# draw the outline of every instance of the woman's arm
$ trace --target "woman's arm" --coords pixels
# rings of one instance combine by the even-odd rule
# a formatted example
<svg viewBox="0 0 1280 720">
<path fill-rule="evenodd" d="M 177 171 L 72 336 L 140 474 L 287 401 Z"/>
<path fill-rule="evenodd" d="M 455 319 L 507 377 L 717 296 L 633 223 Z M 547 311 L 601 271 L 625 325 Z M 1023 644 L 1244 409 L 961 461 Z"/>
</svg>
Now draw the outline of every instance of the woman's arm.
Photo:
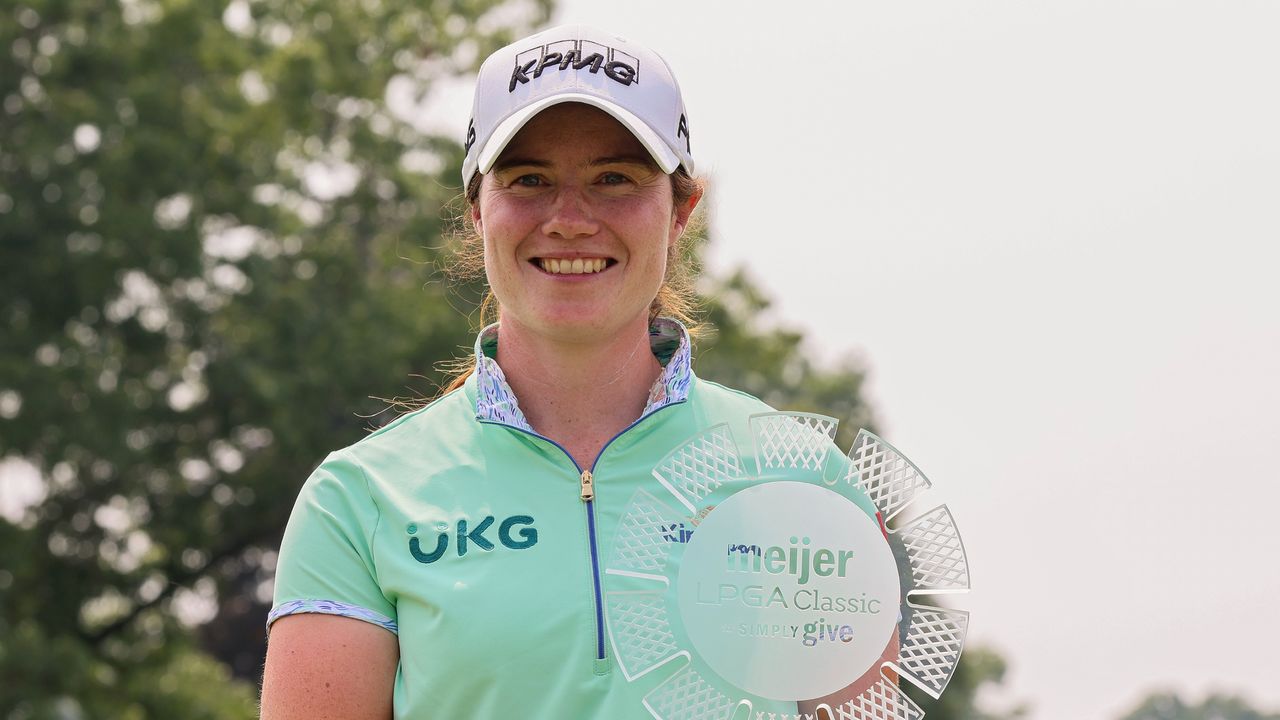
<svg viewBox="0 0 1280 720">
<path fill-rule="evenodd" d="M 399 658 L 397 637 L 387 630 L 365 621 L 339 616 L 310 613 L 283 617 L 272 624 L 263 680 L 261 720 L 389 720 L 392 716 L 393 686 Z"/>
</svg>

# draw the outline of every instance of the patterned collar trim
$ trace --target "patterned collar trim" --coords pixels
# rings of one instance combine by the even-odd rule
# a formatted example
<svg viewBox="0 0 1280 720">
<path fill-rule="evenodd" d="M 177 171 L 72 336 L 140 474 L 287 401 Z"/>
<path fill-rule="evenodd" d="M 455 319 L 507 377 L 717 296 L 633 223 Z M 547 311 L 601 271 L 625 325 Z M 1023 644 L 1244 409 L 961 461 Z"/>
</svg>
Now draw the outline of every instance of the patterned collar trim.
<svg viewBox="0 0 1280 720">
<path fill-rule="evenodd" d="M 663 370 L 651 388 L 642 418 L 668 405 L 683 401 L 687 398 L 692 378 L 690 341 L 686 329 L 677 320 L 658 317 L 650 327 L 650 344 L 652 352 L 663 366 Z M 480 420 L 500 423 L 533 433 L 533 430 L 519 407 L 517 399 L 495 359 L 498 339 L 498 323 L 485 328 L 479 333 L 475 345 L 476 367 L 476 417 Z"/>
</svg>

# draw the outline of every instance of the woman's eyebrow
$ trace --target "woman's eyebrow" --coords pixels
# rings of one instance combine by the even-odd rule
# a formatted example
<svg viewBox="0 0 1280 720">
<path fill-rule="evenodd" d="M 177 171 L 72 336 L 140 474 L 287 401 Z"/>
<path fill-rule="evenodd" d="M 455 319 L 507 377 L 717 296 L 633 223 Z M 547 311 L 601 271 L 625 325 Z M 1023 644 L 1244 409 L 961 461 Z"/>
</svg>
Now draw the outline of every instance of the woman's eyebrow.
<svg viewBox="0 0 1280 720">
<path fill-rule="evenodd" d="M 594 159 L 588 164 L 593 167 L 607 165 L 626 164 L 636 165 L 653 168 L 657 166 L 652 159 L 641 154 L 628 155 L 607 156 Z M 501 171 L 516 167 L 548 168 L 552 165 L 549 161 L 535 158 L 513 156 L 502 158 L 496 161 L 492 169 L 494 171 Z"/>
<path fill-rule="evenodd" d="M 646 166 L 653 166 L 654 164 L 651 158 L 640 155 L 623 155 L 619 156 L 609 156 L 595 159 L 590 164 L 594 166 L 617 164 L 634 164 Z"/>
<path fill-rule="evenodd" d="M 531 158 L 512 157 L 508 158 L 502 158 L 496 161 L 492 169 L 496 171 L 500 171 L 514 167 L 528 167 L 545 168 L 550 166 L 550 162 Z"/>
</svg>

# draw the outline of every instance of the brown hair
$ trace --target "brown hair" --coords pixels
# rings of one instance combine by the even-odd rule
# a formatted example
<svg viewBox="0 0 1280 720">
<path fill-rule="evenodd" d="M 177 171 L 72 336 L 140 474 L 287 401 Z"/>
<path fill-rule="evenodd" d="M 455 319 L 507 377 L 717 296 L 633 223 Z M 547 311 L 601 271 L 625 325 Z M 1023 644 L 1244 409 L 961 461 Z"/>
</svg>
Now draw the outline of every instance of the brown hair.
<svg viewBox="0 0 1280 720">
<path fill-rule="evenodd" d="M 703 213 L 697 209 L 686 224 L 684 235 L 669 249 L 664 280 L 649 308 L 650 321 L 660 317 L 671 317 L 685 325 L 692 339 L 698 337 L 700 329 L 696 294 L 693 284 L 698 274 L 694 241 L 703 231 Z M 482 175 L 476 173 L 465 190 L 466 207 L 455 217 L 453 240 L 456 250 L 445 266 L 446 273 L 452 279 L 460 281 L 484 281 L 483 240 L 473 225 L 470 210 L 478 201 Z M 705 182 L 689 174 L 682 166 L 669 175 L 673 194 L 673 207 L 679 207 L 705 192 Z M 451 376 L 442 387 L 441 395 L 459 389 L 475 369 L 475 358 L 469 355 L 442 364 Z M 485 295 L 479 307 L 479 326 L 483 327 L 497 320 L 499 308 L 493 292 L 486 288 Z"/>
</svg>

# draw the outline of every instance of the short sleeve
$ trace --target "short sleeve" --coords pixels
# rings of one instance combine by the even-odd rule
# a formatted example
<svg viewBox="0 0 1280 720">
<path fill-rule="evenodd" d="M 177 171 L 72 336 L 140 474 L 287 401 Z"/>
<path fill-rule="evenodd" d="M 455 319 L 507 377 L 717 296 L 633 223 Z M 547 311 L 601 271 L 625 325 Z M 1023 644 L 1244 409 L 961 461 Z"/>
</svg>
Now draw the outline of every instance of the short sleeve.
<svg viewBox="0 0 1280 720">
<path fill-rule="evenodd" d="M 380 590 L 371 545 L 381 515 L 370 495 L 364 473 L 345 450 L 330 455 L 310 476 L 299 493 L 282 539 L 276 574 L 273 607 L 267 619 L 268 630 L 275 620 L 288 615 L 302 613 L 320 613 L 352 617 L 378 625 L 394 633 L 398 632 L 395 607 Z"/>
</svg>

